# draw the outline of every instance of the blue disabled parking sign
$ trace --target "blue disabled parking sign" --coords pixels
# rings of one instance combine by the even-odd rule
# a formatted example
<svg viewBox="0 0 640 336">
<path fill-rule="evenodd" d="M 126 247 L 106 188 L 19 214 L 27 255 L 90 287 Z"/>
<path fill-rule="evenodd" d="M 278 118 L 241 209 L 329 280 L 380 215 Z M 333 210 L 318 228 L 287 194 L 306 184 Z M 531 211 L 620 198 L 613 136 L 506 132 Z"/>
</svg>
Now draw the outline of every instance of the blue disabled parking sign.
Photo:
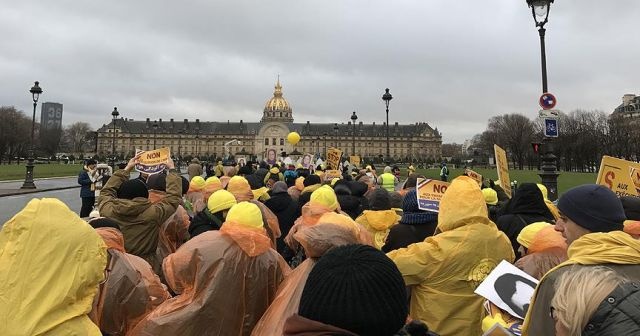
<svg viewBox="0 0 640 336">
<path fill-rule="evenodd" d="M 558 137 L 559 132 L 558 129 L 558 124 L 557 119 L 548 118 L 544 118 L 544 135 L 547 137 Z"/>
</svg>

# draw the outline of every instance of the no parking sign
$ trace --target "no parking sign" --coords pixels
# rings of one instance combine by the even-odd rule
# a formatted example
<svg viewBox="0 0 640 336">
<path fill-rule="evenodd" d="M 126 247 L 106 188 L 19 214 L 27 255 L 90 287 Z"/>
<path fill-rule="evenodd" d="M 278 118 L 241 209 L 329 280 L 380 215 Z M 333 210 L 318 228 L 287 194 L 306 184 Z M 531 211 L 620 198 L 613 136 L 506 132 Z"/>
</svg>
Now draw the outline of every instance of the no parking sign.
<svg viewBox="0 0 640 336">
<path fill-rule="evenodd" d="M 553 94 L 546 92 L 548 93 L 543 93 L 539 99 L 539 105 L 545 110 L 549 110 L 554 108 L 555 107 L 557 102 L 556 98 Z"/>
</svg>

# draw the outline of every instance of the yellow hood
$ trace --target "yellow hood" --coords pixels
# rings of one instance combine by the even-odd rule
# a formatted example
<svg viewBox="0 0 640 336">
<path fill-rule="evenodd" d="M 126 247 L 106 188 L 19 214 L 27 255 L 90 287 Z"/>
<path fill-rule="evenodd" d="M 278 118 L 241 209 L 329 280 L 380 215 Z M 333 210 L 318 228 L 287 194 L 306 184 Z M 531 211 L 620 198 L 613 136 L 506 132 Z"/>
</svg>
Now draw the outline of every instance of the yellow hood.
<svg viewBox="0 0 640 336">
<path fill-rule="evenodd" d="M 395 210 L 391 209 L 392 210 L 381 210 L 379 211 L 365 210 L 361 216 L 365 217 L 366 222 L 371 228 L 377 231 L 387 230 L 394 225 L 398 223 L 401 217 L 397 214 Z"/>
<path fill-rule="evenodd" d="M 476 181 L 469 177 L 465 176 L 460 176 L 452 181 L 442 198 L 440 202 L 438 218 L 438 224 L 436 232 L 446 232 L 463 226 L 469 223 L 480 223 L 478 222 L 490 223 L 484 197 Z"/>
<path fill-rule="evenodd" d="M 0 233 L 0 335 L 54 335 L 63 334 L 86 335 L 101 335 L 98 328 L 91 322 L 87 315 L 92 310 L 92 303 L 99 284 L 103 279 L 107 260 L 105 243 L 95 231 L 58 199 L 32 199 L 19 213 L 5 223 Z"/>
</svg>

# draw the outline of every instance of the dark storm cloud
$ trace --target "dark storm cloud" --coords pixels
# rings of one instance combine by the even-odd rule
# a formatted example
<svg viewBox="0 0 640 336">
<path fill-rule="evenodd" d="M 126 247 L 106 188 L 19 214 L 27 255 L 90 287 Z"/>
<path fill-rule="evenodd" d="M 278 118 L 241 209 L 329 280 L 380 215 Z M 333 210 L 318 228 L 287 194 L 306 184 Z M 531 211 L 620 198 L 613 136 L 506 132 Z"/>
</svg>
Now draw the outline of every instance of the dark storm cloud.
<svg viewBox="0 0 640 336">
<path fill-rule="evenodd" d="M 346 122 L 355 109 L 363 122 L 383 122 L 385 106 L 380 98 L 386 86 L 392 89 L 390 122 L 412 123 L 425 120 L 444 133 L 445 142 L 460 142 L 483 130 L 490 116 L 517 111 L 532 117 L 537 113 L 537 98 L 541 91 L 538 36 L 525 1 L 373 1 L 194 1 L 169 3 L 145 0 L 132 2 L 68 1 L 15 1 L 3 5 L 0 23 L 3 50 L 0 54 L 0 105 L 13 105 L 30 112 L 28 89 L 38 79 L 45 91 L 42 100 L 65 103 L 65 124 L 84 119 L 96 127 L 108 121 L 113 106 L 117 106 L 125 118 L 144 118 L 258 121 L 265 101 L 272 95 L 275 78 L 280 73 L 286 99 L 290 101 L 297 122 Z M 592 0 L 564 1 L 554 3 L 547 28 L 549 89 L 559 97 L 559 108 L 568 111 L 578 108 L 612 110 L 625 93 L 640 93 L 637 80 L 638 59 L 637 15 L 640 3 L 630 0 L 604 2 Z"/>
</svg>

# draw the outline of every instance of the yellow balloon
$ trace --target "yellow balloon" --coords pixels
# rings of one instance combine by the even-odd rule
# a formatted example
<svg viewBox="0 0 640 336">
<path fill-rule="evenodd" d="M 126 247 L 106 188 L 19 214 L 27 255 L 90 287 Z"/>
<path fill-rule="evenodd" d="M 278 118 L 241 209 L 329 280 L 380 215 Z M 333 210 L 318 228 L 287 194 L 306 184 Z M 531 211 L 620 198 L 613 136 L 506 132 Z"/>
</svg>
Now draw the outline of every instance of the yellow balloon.
<svg viewBox="0 0 640 336">
<path fill-rule="evenodd" d="M 296 132 L 292 132 L 287 135 L 287 140 L 290 144 L 295 145 L 300 141 L 300 135 Z"/>
</svg>

